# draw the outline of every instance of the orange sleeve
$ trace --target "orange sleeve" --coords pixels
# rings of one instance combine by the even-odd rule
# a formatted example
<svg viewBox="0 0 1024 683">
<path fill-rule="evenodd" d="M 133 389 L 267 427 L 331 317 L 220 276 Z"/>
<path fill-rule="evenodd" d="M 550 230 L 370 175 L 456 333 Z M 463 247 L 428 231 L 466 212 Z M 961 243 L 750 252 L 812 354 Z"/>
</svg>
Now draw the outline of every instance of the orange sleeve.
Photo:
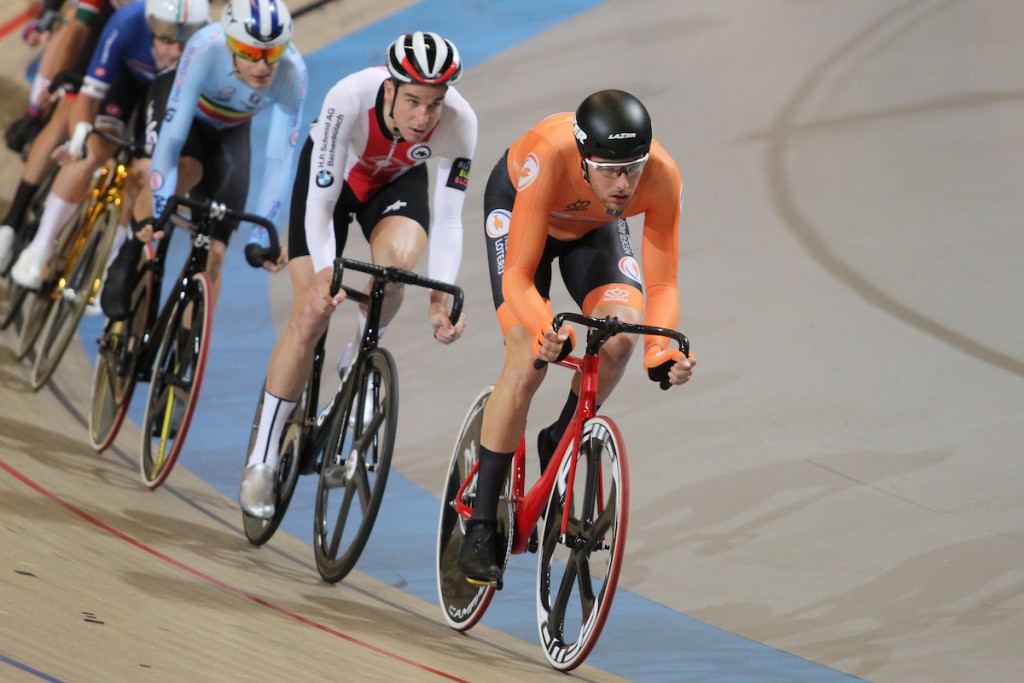
<svg viewBox="0 0 1024 683">
<path fill-rule="evenodd" d="M 642 260 L 647 293 L 645 324 L 672 329 L 677 327 L 679 316 L 679 297 L 677 281 L 678 255 L 678 228 L 681 210 L 682 182 L 678 168 L 663 149 L 659 149 L 666 162 L 654 182 L 646 188 L 647 202 L 642 241 Z M 645 347 L 655 343 L 668 349 L 670 340 L 664 337 L 650 335 L 645 338 Z"/>
<path fill-rule="evenodd" d="M 562 174 L 558 167 L 558 158 L 547 141 L 540 136 L 528 135 L 516 147 L 523 158 L 514 161 L 510 156 L 510 166 L 514 164 L 519 167 L 513 170 L 512 179 L 517 185 L 517 193 L 511 216 L 505 267 L 502 283 L 502 290 L 505 301 L 526 330 L 539 337 L 550 327 L 553 315 L 550 303 L 544 299 L 536 288 L 534 279 L 549 233 L 549 208 Z"/>
</svg>

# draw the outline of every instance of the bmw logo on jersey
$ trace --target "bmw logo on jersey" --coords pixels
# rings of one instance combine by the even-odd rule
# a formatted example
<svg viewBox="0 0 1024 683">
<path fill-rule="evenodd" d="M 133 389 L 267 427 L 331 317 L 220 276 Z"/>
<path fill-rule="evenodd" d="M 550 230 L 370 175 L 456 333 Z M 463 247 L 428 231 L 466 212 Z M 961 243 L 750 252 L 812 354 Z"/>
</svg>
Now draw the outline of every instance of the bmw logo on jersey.
<svg viewBox="0 0 1024 683">
<path fill-rule="evenodd" d="M 330 187 L 334 182 L 334 174 L 326 170 L 322 170 L 317 173 L 316 180 L 316 184 L 318 187 L 325 188 Z"/>
</svg>

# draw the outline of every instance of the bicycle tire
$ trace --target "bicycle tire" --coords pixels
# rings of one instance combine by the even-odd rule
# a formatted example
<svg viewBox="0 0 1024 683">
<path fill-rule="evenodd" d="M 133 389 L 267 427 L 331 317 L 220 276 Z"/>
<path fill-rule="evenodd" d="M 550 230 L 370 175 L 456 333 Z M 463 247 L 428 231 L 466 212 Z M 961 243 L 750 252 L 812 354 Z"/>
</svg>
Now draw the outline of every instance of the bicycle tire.
<svg viewBox="0 0 1024 683">
<path fill-rule="evenodd" d="M 28 290 L 21 306 L 22 316 L 21 325 L 19 329 L 15 355 L 16 360 L 20 361 L 26 358 L 31 352 L 46 320 L 51 302 L 47 296 L 42 295 L 40 291 Z"/>
<path fill-rule="evenodd" d="M 335 583 L 345 577 L 355 565 L 369 538 L 380 507 L 390 468 L 398 417 L 398 378 L 394 359 L 386 349 L 378 347 L 366 354 L 354 370 L 346 401 L 335 414 L 321 463 L 314 517 L 314 554 L 319 573 L 326 582 Z M 375 407 L 368 422 L 363 411 L 367 394 Z"/>
<path fill-rule="evenodd" d="M 464 419 L 454 446 L 442 494 L 437 536 L 436 575 L 439 600 L 446 623 L 453 629 L 464 632 L 476 625 L 483 616 L 497 590 L 496 586 L 470 583 L 458 567 L 458 558 L 466 528 L 466 520 L 455 510 L 454 501 L 463 483 L 477 461 L 484 408 L 494 386 L 487 386 L 473 401 Z M 507 479 L 505 497 L 499 502 L 497 531 L 506 549 L 506 563 L 511 542 L 509 531 L 512 527 L 508 501 Z M 462 501 L 471 507 L 474 503 L 475 481 L 468 485 Z"/>
<path fill-rule="evenodd" d="M 265 544 L 273 536 L 283 519 L 294 493 L 299 474 L 298 457 L 302 441 L 302 416 L 304 416 L 308 392 L 304 392 L 301 399 L 294 408 L 284 427 L 279 445 L 280 462 L 275 490 L 275 506 L 273 515 L 269 520 L 253 517 L 243 510 L 243 527 L 245 535 L 251 544 L 258 546 Z M 246 458 L 252 451 L 260 424 L 265 393 L 265 383 L 257 405 L 253 423 Z"/>
<path fill-rule="evenodd" d="M 0 316 L 0 330 L 6 330 L 15 320 L 21 312 L 25 300 L 28 296 L 30 292 L 12 280 L 9 280 L 5 289 L 2 302 L 4 306 L 2 316 Z"/>
<path fill-rule="evenodd" d="M 564 458 L 548 503 L 538 561 L 537 596 L 537 617 L 540 640 L 549 663 L 558 670 L 569 671 L 580 665 L 595 646 L 611 608 L 624 554 L 628 523 L 629 479 L 624 441 L 616 425 L 606 417 L 596 417 L 586 421 L 573 456 Z M 574 483 L 569 496 L 569 517 L 565 537 L 560 536 L 570 463 L 576 459 Z"/>
<path fill-rule="evenodd" d="M 154 270 L 147 267 L 142 272 L 132 293 L 130 315 L 127 321 L 119 322 L 108 321 L 98 342 L 98 351 L 93 376 L 89 430 L 92 445 L 97 452 L 103 452 L 112 444 L 118 433 L 126 415 L 137 383 L 136 362 L 149 322 L 150 302 L 154 292 Z M 150 252 L 147 248 L 143 253 L 143 261 L 148 260 Z"/>
<path fill-rule="evenodd" d="M 175 298 L 168 325 L 164 330 L 153 368 L 142 427 L 140 461 L 140 471 L 143 483 L 152 489 L 159 487 L 171 472 L 184 444 L 199 396 L 207 360 L 212 323 L 211 283 L 206 273 L 196 273 L 192 278 L 183 296 Z M 184 327 L 185 312 L 189 313 L 189 328 Z"/>
<path fill-rule="evenodd" d="M 92 222 L 88 239 L 69 270 L 67 281 L 59 282 L 55 292 L 55 299 L 50 307 L 49 313 L 36 343 L 36 350 L 30 382 L 32 390 L 38 390 L 47 382 L 57 368 L 77 330 L 80 321 L 87 306 L 98 294 L 113 241 L 116 234 L 119 209 L 115 204 L 105 204 Z"/>
<path fill-rule="evenodd" d="M 38 291 L 30 290 L 20 309 L 24 312 L 15 355 L 19 361 L 25 358 L 32 350 L 49 314 L 49 309 L 54 301 L 54 289 L 68 265 L 73 263 L 87 240 L 87 234 L 81 225 L 88 220 L 92 203 L 88 201 L 82 204 L 60 230 L 57 245 L 47 265 L 47 271 Z"/>
</svg>

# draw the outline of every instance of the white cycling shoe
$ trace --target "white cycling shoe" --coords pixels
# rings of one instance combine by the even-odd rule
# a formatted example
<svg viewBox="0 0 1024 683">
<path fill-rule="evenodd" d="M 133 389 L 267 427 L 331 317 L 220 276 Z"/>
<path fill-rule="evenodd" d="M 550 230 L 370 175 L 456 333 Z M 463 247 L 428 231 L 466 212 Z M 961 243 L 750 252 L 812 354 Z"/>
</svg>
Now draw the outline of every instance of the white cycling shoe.
<svg viewBox="0 0 1024 683">
<path fill-rule="evenodd" d="M 42 281 L 43 273 L 49 256 L 48 252 L 42 252 L 29 243 L 22 251 L 11 270 L 11 277 L 18 284 L 27 289 L 38 290 Z"/>
<path fill-rule="evenodd" d="M 260 519 L 269 519 L 273 517 L 275 510 L 275 487 L 277 476 L 275 468 L 266 463 L 258 463 L 247 466 L 244 470 L 239 493 L 239 501 L 241 509 L 250 516 Z"/>
<path fill-rule="evenodd" d="M 14 230 L 11 226 L 3 225 L 0 228 L 0 272 L 5 271 L 12 257 L 13 243 L 16 235 Z"/>
</svg>

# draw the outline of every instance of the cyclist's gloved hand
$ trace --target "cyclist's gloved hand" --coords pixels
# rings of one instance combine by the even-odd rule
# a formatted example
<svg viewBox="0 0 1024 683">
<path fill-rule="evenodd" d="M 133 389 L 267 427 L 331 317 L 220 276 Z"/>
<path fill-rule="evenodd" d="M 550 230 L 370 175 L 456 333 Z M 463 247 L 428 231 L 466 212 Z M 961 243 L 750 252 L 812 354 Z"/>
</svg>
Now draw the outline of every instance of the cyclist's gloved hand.
<svg viewBox="0 0 1024 683">
<path fill-rule="evenodd" d="M 689 379 L 695 360 L 692 355 L 688 358 L 684 358 L 682 352 L 677 349 L 664 349 L 656 344 L 652 344 L 646 348 L 644 356 L 644 366 L 651 380 L 659 383 L 662 389 L 667 389 L 673 384 L 682 384 Z M 673 366 L 681 360 L 679 372 L 672 373 Z"/>
<path fill-rule="evenodd" d="M 559 362 L 568 356 L 575 346 L 575 331 L 570 325 L 563 325 L 557 333 L 549 326 L 542 330 L 535 338 L 533 351 L 536 358 L 547 362 Z M 557 357 L 549 361 L 542 354 L 542 349 L 546 349 L 549 354 L 557 352 Z M 567 335 L 564 340 L 559 338 L 563 335 Z M 561 348 L 556 347 L 561 343 Z"/>
<path fill-rule="evenodd" d="M 155 219 L 151 216 L 138 221 L 131 219 L 131 228 L 135 238 L 140 244 L 144 244 L 161 239 L 164 235 L 163 231 L 154 231 Z"/>
</svg>

